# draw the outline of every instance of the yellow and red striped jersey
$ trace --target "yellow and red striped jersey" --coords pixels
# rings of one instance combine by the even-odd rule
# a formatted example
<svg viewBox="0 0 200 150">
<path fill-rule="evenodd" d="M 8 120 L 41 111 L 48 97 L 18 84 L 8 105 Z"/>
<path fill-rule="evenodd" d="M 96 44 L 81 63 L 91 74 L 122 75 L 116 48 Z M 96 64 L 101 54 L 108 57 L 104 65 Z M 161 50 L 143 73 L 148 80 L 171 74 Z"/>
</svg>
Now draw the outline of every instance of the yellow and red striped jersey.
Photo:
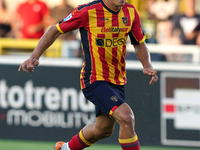
<svg viewBox="0 0 200 150">
<path fill-rule="evenodd" d="M 107 81 L 117 85 L 124 85 L 126 82 L 125 57 L 126 49 L 126 41 L 129 34 L 132 44 L 135 45 L 142 43 L 145 39 L 142 31 L 140 23 L 140 19 L 136 10 L 133 5 L 126 3 L 117 12 L 108 7 L 104 1 L 105 0 L 97 0 L 86 4 L 80 5 L 72 11 L 69 15 L 56 25 L 58 30 L 62 33 L 65 33 L 71 30 L 80 28 L 82 48 L 84 59 L 83 66 L 81 71 L 80 80 L 82 90 L 86 87 L 86 84 L 90 84 L 96 81 Z"/>
</svg>

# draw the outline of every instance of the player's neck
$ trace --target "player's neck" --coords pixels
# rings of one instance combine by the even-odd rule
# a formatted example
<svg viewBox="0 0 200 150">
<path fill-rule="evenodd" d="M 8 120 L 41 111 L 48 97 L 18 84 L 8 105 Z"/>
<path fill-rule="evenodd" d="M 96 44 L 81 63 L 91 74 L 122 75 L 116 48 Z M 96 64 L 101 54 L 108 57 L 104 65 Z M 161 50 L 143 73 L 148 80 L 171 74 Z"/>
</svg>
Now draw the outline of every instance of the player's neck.
<svg viewBox="0 0 200 150">
<path fill-rule="evenodd" d="M 110 8 L 113 10 L 117 11 L 118 10 L 122 7 L 120 6 L 115 5 L 111 2 L 113 1 L 108 0 L 104 0 L 105 4 Z"/>
</svg>

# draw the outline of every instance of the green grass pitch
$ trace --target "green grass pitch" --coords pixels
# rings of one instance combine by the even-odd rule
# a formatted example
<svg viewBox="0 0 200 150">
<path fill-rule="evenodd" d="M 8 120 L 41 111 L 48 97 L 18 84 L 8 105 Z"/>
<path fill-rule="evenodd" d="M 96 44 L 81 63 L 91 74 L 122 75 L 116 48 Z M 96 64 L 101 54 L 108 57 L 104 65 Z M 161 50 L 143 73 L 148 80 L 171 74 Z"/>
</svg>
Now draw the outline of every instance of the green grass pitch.
<svg viewBox="0 0 200 150">
<path fill-rule="evenodd" d="M 18 140 L 10 140 L 0 139 L 0 150 L 54 150 L 53 147 L 55 143 L 55 142 L 32 141 Z M 89 148 L 86 148 L 86 150 L 121 150 L 120 146 L 118 145 L 107 145 L 99 144 L 95 144 Z M 141 146 L 141 150 L 198 150 L 194 148 L 187 148 L 163 147 L 153 147 Z"/>
</svg>

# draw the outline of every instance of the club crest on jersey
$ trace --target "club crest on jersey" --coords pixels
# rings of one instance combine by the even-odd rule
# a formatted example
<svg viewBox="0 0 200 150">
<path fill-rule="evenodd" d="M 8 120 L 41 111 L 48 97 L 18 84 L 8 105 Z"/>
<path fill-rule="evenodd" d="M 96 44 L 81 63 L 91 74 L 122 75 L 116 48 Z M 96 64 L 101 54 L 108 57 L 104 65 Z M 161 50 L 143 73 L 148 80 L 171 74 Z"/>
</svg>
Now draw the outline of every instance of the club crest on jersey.
<svg viewBox="0 0 200 150">
<path fill-rule="evenodd" d="M 66 21 L 72 18 L 72 14 L 70 13 L 67 17 L 62 20 L 65 21 Z"/>
<path fill-rule="evenodd" d="M 122 17 L 122 20 L 125 26 L 126 26 L 128 22 L 128 18 L 126 17 Z"/>
</svg>

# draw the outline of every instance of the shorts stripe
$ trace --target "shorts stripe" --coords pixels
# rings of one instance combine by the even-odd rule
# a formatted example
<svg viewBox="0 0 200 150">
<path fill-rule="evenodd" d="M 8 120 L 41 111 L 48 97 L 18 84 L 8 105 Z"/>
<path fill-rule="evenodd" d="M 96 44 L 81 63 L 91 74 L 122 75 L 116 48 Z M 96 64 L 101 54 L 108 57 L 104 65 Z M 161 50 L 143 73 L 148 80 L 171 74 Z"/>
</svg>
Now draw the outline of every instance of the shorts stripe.
<svg viewBox="0 0 200 150">
<path fill-rule="evenodd" d="M 118 106 L 114 106 L 110 111 L 109 113 L 109 117 L 112 118 L 112 115 L 114 111 L 118 108 Z"/>
</svg>

